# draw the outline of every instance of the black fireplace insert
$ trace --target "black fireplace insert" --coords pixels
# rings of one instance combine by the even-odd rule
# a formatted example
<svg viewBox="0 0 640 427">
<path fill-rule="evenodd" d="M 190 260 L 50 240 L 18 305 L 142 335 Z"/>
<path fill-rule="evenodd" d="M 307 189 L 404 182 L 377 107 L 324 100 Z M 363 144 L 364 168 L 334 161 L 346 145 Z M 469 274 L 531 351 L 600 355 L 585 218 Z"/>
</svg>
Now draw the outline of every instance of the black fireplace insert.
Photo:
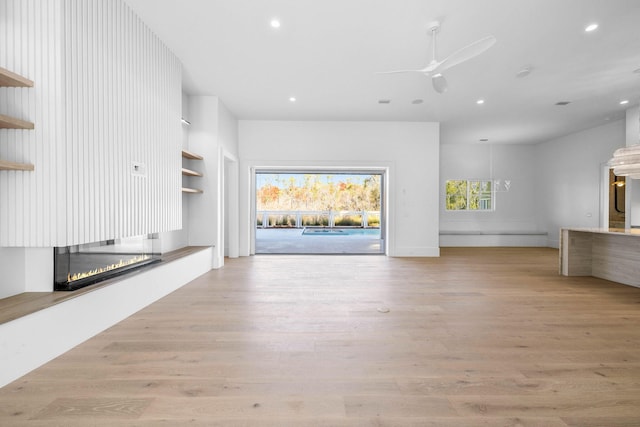
<svg viewBox="0 0 640 427">
<path fill-rule="evenodd" d="M 54 291 L 70 291 L 94 284 L 115 276 L 130 272 L 143 266 L 160 261 L 160 253 L 155 249 L 159 246 L 153 235 L 145 235 L 78 245 L 54 248 Z"/>
</svg>

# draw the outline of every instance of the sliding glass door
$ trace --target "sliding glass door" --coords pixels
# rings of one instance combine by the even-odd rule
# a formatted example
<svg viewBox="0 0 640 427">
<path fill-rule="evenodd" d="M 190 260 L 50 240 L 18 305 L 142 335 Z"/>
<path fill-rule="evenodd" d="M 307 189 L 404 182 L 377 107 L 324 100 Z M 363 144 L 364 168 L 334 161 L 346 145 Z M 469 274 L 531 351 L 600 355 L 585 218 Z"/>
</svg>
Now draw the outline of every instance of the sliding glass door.
<svg viewBox="0 0 640 427">
<path fill-rule="evenodd" d="M 384 230 L 383 187 L 384 173 L 380 171 L 316 171 L 258 170 L 255 174 L 255 246 L 257 254 L 384 254 Z"/>
</svg>

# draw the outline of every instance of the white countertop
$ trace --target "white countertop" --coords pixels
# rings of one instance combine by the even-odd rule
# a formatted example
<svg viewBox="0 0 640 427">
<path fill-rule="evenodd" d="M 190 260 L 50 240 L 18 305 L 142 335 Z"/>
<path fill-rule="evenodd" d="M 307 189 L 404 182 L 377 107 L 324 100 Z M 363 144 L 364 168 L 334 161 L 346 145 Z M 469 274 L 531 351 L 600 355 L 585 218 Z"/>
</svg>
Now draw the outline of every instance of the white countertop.
<svg viewBox="0 0 640 427">
<path fill-rule="evenodd" d="M 563 228 L 562 230 L 574 231 L 581 232 L 594 233 L 614 235 L 619 235 L 640 236 L 640 228 L 627 229 L 613 228 Z"/>
</svg>

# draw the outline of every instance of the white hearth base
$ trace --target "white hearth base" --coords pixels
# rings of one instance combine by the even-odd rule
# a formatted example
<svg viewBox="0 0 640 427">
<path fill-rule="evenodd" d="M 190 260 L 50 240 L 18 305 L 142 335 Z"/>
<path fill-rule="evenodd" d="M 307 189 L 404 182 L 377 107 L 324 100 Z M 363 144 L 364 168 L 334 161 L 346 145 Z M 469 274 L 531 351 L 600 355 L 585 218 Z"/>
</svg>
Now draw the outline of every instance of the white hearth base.
<svg viewBox="0 0 640 427">
<path fill-rule="evenodd" d="M 4 386 L 74 347 L 188 283 L 197 277 L 211 270 L 213 255 L 212 248 L 207 248 L 195 253 L 136 274 L 104 287 L 85 293 L 61 303 L 0 325 L 0 387 Z"/>
</svg>

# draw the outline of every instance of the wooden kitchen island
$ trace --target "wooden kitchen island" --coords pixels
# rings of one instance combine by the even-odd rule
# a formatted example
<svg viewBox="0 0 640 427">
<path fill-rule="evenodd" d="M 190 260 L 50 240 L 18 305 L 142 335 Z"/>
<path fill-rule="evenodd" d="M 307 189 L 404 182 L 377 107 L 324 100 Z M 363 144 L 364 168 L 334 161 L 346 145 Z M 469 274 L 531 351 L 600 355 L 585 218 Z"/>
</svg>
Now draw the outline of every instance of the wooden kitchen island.
<svg viewBox="0 0 640 427">
<path fill-rule="evenodd" d="M 560 234 L 560 274 L 567 276 L 592 276 L 640 288 L 640 229 L 579 228 L 562 228 Z"/>
</svg>

